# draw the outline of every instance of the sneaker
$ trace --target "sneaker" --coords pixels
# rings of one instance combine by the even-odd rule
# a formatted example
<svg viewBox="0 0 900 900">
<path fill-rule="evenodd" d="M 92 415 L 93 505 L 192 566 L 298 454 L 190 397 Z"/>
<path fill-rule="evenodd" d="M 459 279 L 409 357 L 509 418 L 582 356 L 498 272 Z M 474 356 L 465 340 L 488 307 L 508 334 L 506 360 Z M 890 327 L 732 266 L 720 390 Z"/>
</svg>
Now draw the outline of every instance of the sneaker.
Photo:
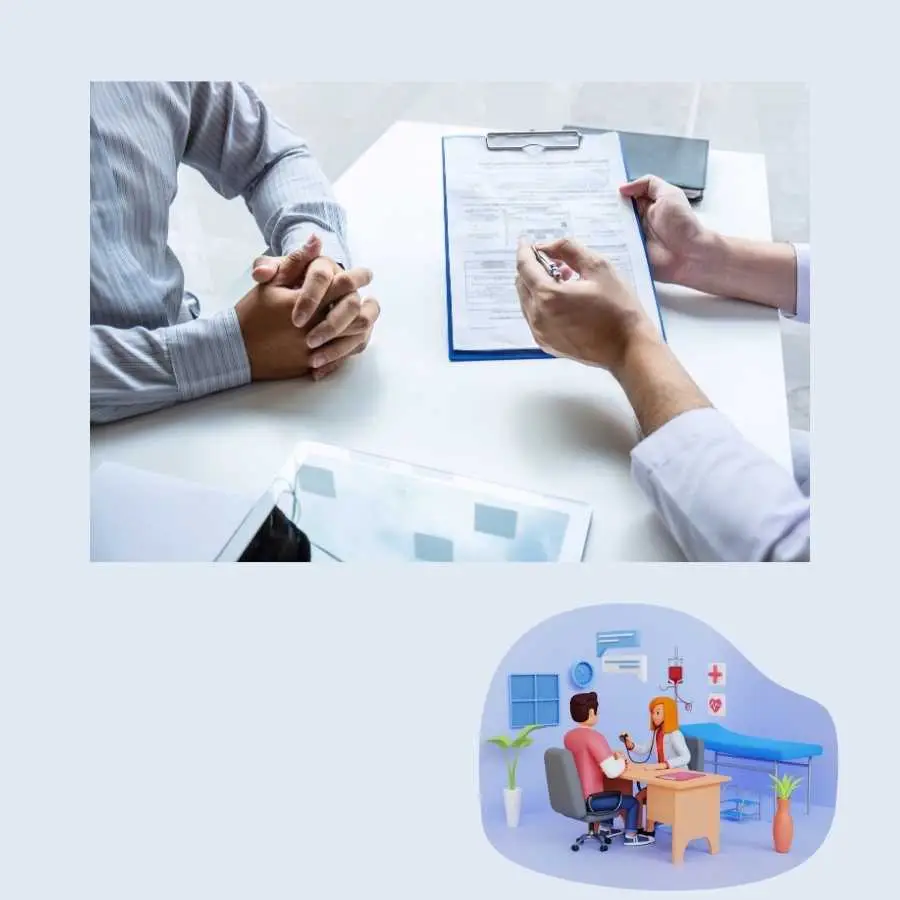
<svg viewBox="0 0 900 900">
<path fill-rule="evenodd" d="M 655 837 L 655 831 L 649 831 L 640 827 L 638 830 L 638 834 L 647 836 L 651 837 Z"/>
<path fill-rule="evenodd" d="M 623 843 L 627 846 L 642 846 L 656 843 L 655 842 L 655 836 L 639 833 L 633 836 L 626 836 Z"/>
<path fill-rule="evenodd" d="M 600 825 L 598 829 L 601 834 L 611 838 L 616 838 L 624 833 L 624 829 L 612 826 L 608 826 Z"/>
</svg>

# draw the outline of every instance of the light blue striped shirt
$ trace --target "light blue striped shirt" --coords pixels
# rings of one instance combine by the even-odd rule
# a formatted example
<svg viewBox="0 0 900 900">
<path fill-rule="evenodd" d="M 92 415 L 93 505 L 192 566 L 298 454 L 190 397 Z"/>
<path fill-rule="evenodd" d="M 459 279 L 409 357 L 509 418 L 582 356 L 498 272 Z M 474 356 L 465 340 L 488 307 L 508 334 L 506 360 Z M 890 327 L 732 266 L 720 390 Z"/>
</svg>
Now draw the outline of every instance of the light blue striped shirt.
<svg viewBox="0 0 900 900">
<path fill-rule="evenodd" d="M 234 309 L 201 318 L 198 300 L 185 292 L 183 270 L 168 244 L 169 211 L 177 190 L 177 169 L 182 162 L 198 170 L 218 193 L 228 199 L 242 196 L 273 253 L 281 255 L 299 247 L 313 231 L 323 237 L 323 254 L 348 267 L 344 210 L 335 202 L 329 183 L 303 141 L 273 117 L 250 87 L 236 83 L 92 82 L 90 111 L 91 165 L 91 423 L 107 422 L 150 411 L 250 382 L 250 367 Z"/>
</svg>

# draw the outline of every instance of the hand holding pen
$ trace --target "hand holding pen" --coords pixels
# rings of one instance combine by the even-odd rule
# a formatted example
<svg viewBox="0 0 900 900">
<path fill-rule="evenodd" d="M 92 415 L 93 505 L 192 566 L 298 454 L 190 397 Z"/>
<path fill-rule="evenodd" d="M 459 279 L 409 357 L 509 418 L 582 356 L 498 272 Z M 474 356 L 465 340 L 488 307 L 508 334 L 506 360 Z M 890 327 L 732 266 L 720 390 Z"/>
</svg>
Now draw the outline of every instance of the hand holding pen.
<svg viewBox="0 0 900 900">
<path fill-rule="evenodd" d="M 537 260 L 544 269 L 554 280 L 558 282 L 562 281 L 562 275 L 558 266 L 551 260 L 542 251 L 538 249 L 536 245 L 532 245 L 533 252 Z"/>
<path fill-rule="evenodd" d="M 627 351 L 636 342 L 652 345 L 661 341 L 658 327 L 652 322 L 630 284 L 622 279 L 609 259 L 568 238 L 548 243 L 533 244 L 525 238 L 518 246 L 515 286 L 523 313 L 538 347 L 553 356 L 566 358 L 612 370 L 619 370 Z M 541 260 L 541 254 L 547 258 L 548 265 Z"/>
<path fill-rule="evenodd" d="M 531 249 L 536 259 L 546 273 L 558 283 L 568 281 L 574 274 L 572 270 L 564 264 L 561 266 L 555 262 L 542 250 L 536 245 L 532 245 Z"/>
</svg>

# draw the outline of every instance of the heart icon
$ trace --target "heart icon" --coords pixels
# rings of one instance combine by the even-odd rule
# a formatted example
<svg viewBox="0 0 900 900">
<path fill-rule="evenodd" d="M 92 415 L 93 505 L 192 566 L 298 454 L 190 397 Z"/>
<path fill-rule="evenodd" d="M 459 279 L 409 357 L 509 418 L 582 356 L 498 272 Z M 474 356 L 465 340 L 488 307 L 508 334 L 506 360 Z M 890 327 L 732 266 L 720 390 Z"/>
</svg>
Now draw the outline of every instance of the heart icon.
<svg viewBox="0 0 900 900">
<path fill-rule="evenodd" d="M 714 697 L 709 700 L 709 707 L 713 713 L 718 713 L 722 706 L 722 700 L 718 697 Z"/>
</svg>

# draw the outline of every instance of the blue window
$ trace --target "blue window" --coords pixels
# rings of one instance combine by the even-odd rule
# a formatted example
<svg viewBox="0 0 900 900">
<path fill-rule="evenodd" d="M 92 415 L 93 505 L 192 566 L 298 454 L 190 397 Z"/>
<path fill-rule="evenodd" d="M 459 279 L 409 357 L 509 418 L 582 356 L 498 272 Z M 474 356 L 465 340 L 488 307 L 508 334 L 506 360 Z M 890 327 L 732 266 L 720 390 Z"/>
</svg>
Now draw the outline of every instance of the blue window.
<svg viewBox="0 0 900 900">
<path fill-rule="evenodd" d="M 520 729 L 529 725 L 554 726 L 559 725 L 560 709 L 559 675 L 555 674 L 514 674 L 509 676 L 509 713 L 511 729 Z"/>
</svg>

